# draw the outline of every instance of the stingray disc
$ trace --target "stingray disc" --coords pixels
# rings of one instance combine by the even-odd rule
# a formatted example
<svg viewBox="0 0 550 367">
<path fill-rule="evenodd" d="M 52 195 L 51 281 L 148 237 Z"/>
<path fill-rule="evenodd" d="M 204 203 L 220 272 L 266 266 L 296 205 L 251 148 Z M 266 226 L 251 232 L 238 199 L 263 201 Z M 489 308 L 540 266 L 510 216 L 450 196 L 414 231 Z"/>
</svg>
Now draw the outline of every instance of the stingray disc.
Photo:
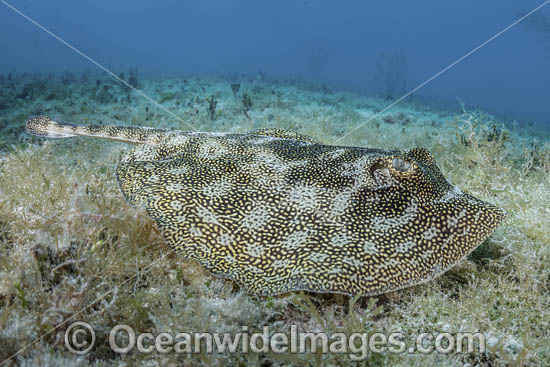
<svg viewBox="0 0 550 367">
<path fill-rule="evenodd" d="M 463 192 L 444 178 L 430 153 L 423 149 L 396 151 L 324 145 L 306 136 L 275 129 L 268 129 L 249 134 L 172 133 L 160 143 L 139 145 L 123 159 L 117 170 L 120 187 L 130 204 L 144 207 L 160 227 L 168 244 L 175 247 L 188 258 L 194 259 L 216 275 L 233 279 L 243 285 L 250 293 L 271 294 L 299 290 L 365 295 L 383 293 L 426 281 L 442 273 L 460 261 L 488 237 L 504 217 L 504 211 Z"/>
</svg>

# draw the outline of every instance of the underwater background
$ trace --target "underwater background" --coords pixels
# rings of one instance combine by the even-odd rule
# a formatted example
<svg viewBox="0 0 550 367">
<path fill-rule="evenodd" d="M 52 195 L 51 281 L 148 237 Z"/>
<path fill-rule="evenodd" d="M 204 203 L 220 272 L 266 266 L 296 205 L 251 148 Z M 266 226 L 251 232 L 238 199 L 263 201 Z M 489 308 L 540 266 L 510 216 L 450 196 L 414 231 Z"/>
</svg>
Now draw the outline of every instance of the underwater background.
<svg viewBox="0 0 550 367">
<path fill-rule="evenodd" d="M 260 71 L 271 80 L 305 79 L 327 84 L 331 89 L 351 91 L 366 96 L 381 94 L 394 99 L 414 88 L 543 2 L 533 0 L 476 2 L 472 1 L 445 3 L 427 0 L 394 3 L 378 2 L 372 4 L 354 0 L 338 1 L 204 1 L 143 1 L 46 2 L 18 1 L 14 3 L 20 10 L 116 74 L 134 66 L 142 75 L 171 76 L 198 73 L 220 76 L 243 73 L 252 78 Z M 479 51 L 421 89 L 412 96 L 457 109 L 457 97 L 471 108 L 481 107 L 502 118 L 528 124 L 549 125 L 548 100 L 550 45 L 550 24 L 548 7 L 543 7 L 520 24 L 488 44 Z M 2 25 L 0 69 L 4 72 L 39 72 L 43 73 L 90 70 L 99 71 L 87 60 L 20 16 L 4 6 L 0 18 Z"/>
<path fill-rule="evenodd" d="M 109 327 L 125 323 L 143 331 L 239 331 L 244 324 L 257 331 L 267 324 L 275 331 L 286 331 L 292 323 L 304 330 L 358 332 L 403 331 L 412 338 L 421 332 L 484 332 L 489 350 L 476 354 L 369 354 L 362 365 L 522 366 L 550 364 L 550 225 L 550 5 L 548 1 L 374 2 L 354 1 L 278 1 L 260 0 L 39 2 L 10 0 L 0 2 L 0 361 L 4 365 L 263 365 L 348 365 L 349 355 L 307 353 L 287 356 L 248 353 L 203 355 L 115 354 L 102 342 L 87 356 L 74 356 L 63 347 L 65 327 L 53 328 L 75 313 L 94 327 L 103 342 Z M 430 283 L 376 297 L 357 299 L 338 295 L 290 294 L 274 297 L 250 297 L 233 283 L 213 277 L 196 264 L 173 254 L 150 267 L 153 260 L 168 250 L 154 223 L 144 212 L 125 203 L 116 183 L 115 168 L 128 145 L 78 138 L 52 141 L 31 136 L 23 128 L 28 117 L 41 114 L 66 122 L 145 126 L 184 130 L 245 132 L 262 127 L 278 127 L 313 136 L 325 143 L 393 149 L 427 148 L 435 157 L 445 176 L 460 188 L 509 212 L 506 220 L 485 243 L 459 265 Z M 114 289 L 107 297 L 93 304 L 97 298 Z"/>
</svg>

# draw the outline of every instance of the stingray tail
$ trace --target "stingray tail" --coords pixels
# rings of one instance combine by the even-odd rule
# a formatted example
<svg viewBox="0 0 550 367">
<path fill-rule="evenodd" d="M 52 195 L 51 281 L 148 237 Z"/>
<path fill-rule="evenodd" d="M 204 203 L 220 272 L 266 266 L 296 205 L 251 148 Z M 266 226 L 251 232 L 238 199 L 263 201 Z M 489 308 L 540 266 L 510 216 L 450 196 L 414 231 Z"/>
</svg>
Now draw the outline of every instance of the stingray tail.
<svg viewBox="0 0 550 367">
<path fill-rule="evenodd" d="M 162 141 L 170 130 L 156 129 L 145 127 L 134 127 L 110 125 L 109 126 L 89 125 L 80 125 L 68 123 L 60 123 L 53 120 L 46 116 L 36 116 L 29 119 L 26 123 L 26 131 L 32 134 L 43 137 L 54 138 L 65 138 L 79 136 L 95 137 L 104 139 L 124 142 L 132 144 L 155 143 Z"/>
</svg>

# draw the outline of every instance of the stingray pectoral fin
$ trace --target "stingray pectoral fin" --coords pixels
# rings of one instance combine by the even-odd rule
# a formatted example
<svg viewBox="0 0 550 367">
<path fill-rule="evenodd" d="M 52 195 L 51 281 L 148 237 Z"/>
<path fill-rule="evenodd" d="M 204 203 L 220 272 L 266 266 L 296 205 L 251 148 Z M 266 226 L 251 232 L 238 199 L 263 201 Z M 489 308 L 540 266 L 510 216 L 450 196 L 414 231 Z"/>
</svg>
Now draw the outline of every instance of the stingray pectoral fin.
<svg viewBox="0 0 550 367">
<path fill-rule="evenodd" d="M 65 138 L 79 136 L 83 136 L 100 138 L 108 140 L 117 141 L 133 144 L 159 143 L 166 139 L 170 136 L 171 130 L 149 128 L 147 127 L 139 127 L 108 125 L 104 126 L 96 125 L 80 125 L 69 123 L 62 123 L 54 121 L 47 116 L 41 116 L 31 117 L 26 123 L 26 131 L 32 134 L 43 137 L 54 138 Z"/>
<path fill-rule="evenodd" d="M 266 136 L 284 139 L 288 139 L 306 142 L 315 144 L 320 142 L 315 139 L 307 135 L 299 133 L 278 128 L 263 128 L 265 129 L 260 129 L 253 131 L 250 135 Z"/>
</svg>

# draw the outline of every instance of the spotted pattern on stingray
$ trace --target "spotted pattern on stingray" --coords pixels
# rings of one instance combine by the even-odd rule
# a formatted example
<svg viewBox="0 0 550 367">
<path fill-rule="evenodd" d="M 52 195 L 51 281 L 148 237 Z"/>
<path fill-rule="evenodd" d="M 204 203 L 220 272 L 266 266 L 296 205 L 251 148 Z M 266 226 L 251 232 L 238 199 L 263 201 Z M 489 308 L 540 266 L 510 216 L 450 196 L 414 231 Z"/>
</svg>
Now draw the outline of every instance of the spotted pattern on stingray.
<svg viewBox="0 0 550 367">
<path fill-rule="evenodd" d="M 144 207 L 161 229 L 168 244 L 217 275 L 233 279 L 255 294 L 273 294 L 298 290 L 366 295 L 383 293 L 427 281 L 444 272 L 462 259 L 487 238 L 503 219 L 505 211 L 461 191 L 446 180 L 429 152 L 422 148 L 400 151 L 387 151 L 369 148 L 334 146 L 322 144 L 307 136 L 278 129 L 267 129 L 245 134 L 227 134 L 167 132 L 118 127 L 115 131 L 138 145 L 123 158 L 117 169 L 117 177 L 124 196 L 131 204 Z M 87 131 L 85 126 L 56 124 L 34 126 L 31 118 L 27 125 L 29 131 L 52 137 L 56 134 L 86 135 L 122 140 L 97 131 Z"/>
</svg>

